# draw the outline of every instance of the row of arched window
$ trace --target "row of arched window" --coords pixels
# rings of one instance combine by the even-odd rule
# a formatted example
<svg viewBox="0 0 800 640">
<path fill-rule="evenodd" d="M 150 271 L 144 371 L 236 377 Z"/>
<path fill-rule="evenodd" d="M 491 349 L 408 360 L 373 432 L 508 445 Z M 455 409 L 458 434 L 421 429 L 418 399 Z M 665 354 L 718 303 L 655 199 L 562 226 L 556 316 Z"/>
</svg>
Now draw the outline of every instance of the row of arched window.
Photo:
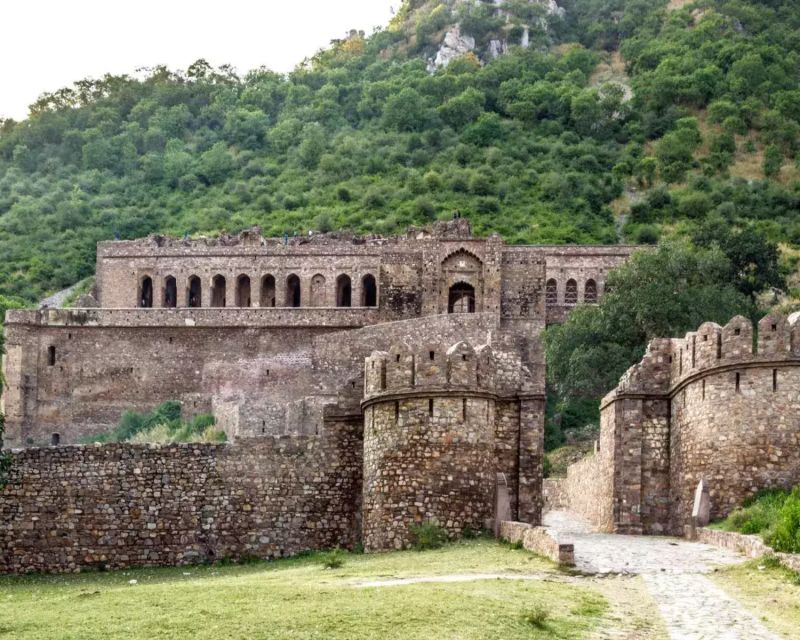
<svg viewBox="0 0 800 640">
<path fill-rule="evenodd" d="M 566 283 L 563 304 L 569 306 L 577 305 L 579 301 L 579 295 L 578 284 L 575 279 L 569 279 Z M 556 306 L 559 304 L 558 299 L 558 282 L 554 279 L 549 279 L 546 283 L 545 297 L 547 306 Z M 596 281 L 593 279 L 588 279 L 585 284 L 584 289 L 583 302 L 589 304 L 597 303 L 598 299 L 598 290 Z"/>
<path fill-rule="evenodd" d="M 281 302 L 277 298 L 276 278 L 269 274 L 262 277 L 255 288 L 248 275 L 242 274 L 235 279 L 234 307 L 252 307 L 255 295 L 259 307 L 276 307 L 327 306 L 326 278 L 319 273 L 313 277 L 308 291 L 304 291 L 299 277 L 293 273 L 286 278 L 285 296 Z M 335 307 L 353 307 L 352 282 L 350 276 L 341 273 L 335 280 Z M 210 307 L 225 307 L 227 303 L 227 281 L 223 275 L 218 274 L 212 278 L 209 295 Z M 367 307 L 377 307 L 377 285 L 374 275 L 368 274 L 361 277 L 360 306 Z M 186 286 L 186 306 L 198 308 L 203 306 L 203 286 L 200 277 L 193 275 L 188 278 Z M 178 306 L 178 290 L 177 281 L 174 276 L 166 276 L 163 283 L 161 306 L 167 308 L 174 308 Z M 153 278 L 145 275 L 140 284 L 138 306 L 145 308 L 154 307 L 155 293 Z"/>
</svg>

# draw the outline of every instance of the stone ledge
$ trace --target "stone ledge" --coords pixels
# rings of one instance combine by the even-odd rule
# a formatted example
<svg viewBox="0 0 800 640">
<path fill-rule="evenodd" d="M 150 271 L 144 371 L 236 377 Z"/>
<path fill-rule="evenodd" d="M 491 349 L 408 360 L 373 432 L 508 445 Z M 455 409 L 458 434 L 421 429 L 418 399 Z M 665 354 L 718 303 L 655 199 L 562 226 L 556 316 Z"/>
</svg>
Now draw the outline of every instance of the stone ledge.
<svg viewBox="0 0 800 640">
<path fill-rule="evenodd" d="M 527 523 L 510 521 L 502 521 L 500 525 L 500 538 L 514 544 L 521 542 L 524 549 L 543 556 L 563 566 L 575 566 L 574 545 L 561 543 L 544 527 L 531 525 Z"/>
<path fill-rule="evenodd" d="M 800 554 L 792 554 L 777 552 L 766 544 L 758 535 L 746 535 L 735 532 L 723 531 L 700 527 L 697 531 L 697 541 L 737 552 L 751 558 L 757 558 L 767 555 L 775 555 L 784 566 L 794 571 L 800 572 Z"/>
</svg>

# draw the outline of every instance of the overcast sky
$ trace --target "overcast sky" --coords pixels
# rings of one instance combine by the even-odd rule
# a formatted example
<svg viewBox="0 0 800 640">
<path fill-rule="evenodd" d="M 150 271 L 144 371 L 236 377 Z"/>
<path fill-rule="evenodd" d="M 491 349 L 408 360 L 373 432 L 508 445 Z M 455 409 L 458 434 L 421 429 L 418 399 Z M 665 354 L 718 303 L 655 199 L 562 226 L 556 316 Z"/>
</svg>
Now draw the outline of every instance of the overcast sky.
<svg viewBox="0 0 800 640">
<path fill-rule="evenodd" d="M 243 72 L 263 65 L 277 71 L 288 71 L 305 58 L 353 28 L 371 32 L 374 26 L 385 26 L 391 16 L 391 7 L 399 8 L 400 0 L 265 0 L 261 2 L 238 0 L 138 0 L 132 3 L 109 0 L 0 0 L 0 117 L 25 118 L 29 105 L 43 92 L 55 90 L 87 77 L 99 77 L 106 73 L 133 73 L 138 67 L 150 67 L 160 64 L 183 69 L 202 56 L 215 66 L 228 63 Z"/>
</svg>

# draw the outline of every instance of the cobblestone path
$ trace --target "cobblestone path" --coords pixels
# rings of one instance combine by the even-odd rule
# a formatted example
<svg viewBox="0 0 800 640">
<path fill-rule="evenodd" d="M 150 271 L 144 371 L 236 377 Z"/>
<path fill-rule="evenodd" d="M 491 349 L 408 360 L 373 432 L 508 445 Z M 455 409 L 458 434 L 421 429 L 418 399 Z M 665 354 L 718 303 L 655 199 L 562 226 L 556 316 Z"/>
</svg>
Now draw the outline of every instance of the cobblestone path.
<svg viewBox="0 0 800 640">
<path fill-rule="evenodd" d="M 748 610 L 718 587 L 704 575 L 719 566 L 743 563 L 747 558 L 712 546 L 665 537 L 612 535 L 592 533 L 590 527 L 576 516 L 567 512 L 555 511 L 545 515 L 545 525 L 556 533 L 561 542 L 574 542 L 577 569 L 590 574 L 636 574 L 642 577 L 664 620 L 668 633 L 673 640 L 780 640 L 780 637 L 767 630 Z"/>
</svg>

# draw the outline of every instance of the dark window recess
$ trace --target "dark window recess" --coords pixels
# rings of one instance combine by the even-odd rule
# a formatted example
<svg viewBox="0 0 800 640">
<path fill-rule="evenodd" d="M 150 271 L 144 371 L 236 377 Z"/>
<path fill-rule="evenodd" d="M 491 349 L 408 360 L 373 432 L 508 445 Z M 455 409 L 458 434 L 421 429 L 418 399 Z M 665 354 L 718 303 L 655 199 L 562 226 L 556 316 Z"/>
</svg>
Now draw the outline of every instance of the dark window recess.
<svg viewBox="0 0 800 640">
<path fill-rule="evenodd" d="M 433 418 L 434 410 L 434 401 L 433 399 L 429 399 L 428 408 L 429 416 Z"/>
<path fill-rule="evenodd" d="M 397 400 L 394 405 L 395 417 L 395 424 L 399 424 L 399 403 Z"/>
<path fill-rule="evenodd" d="M 778 373 L 777 369 L 773 369 L 772 374 L 772 389 L 773 393 L 777 391 L 778 385 Z"/>
<path fill-rule="evenodd" d="M 735 377 L 735 389 L 736 393 L 740 393 L 741 389 L 741 374 L 736 372 Z"/>
<path fill-rule="evenodd" d="M 54 346 L 49 346 L 48 349 L 48 365 L 53 367 L 56 363 L 56 347 Z"/>
<path fill-rule="evenodd" d="M 435 352 L 433 351 L 429 351 L 429 358 L 432 362 L 435 358 Z"/>
<path fill-rule="evenodd" d="M 58 433 L 53 433 L 51 436 L 51 443 L 50 441 L 51 446 L 59 446 L 60 442 L 60 434 Z"/>
</svg>

